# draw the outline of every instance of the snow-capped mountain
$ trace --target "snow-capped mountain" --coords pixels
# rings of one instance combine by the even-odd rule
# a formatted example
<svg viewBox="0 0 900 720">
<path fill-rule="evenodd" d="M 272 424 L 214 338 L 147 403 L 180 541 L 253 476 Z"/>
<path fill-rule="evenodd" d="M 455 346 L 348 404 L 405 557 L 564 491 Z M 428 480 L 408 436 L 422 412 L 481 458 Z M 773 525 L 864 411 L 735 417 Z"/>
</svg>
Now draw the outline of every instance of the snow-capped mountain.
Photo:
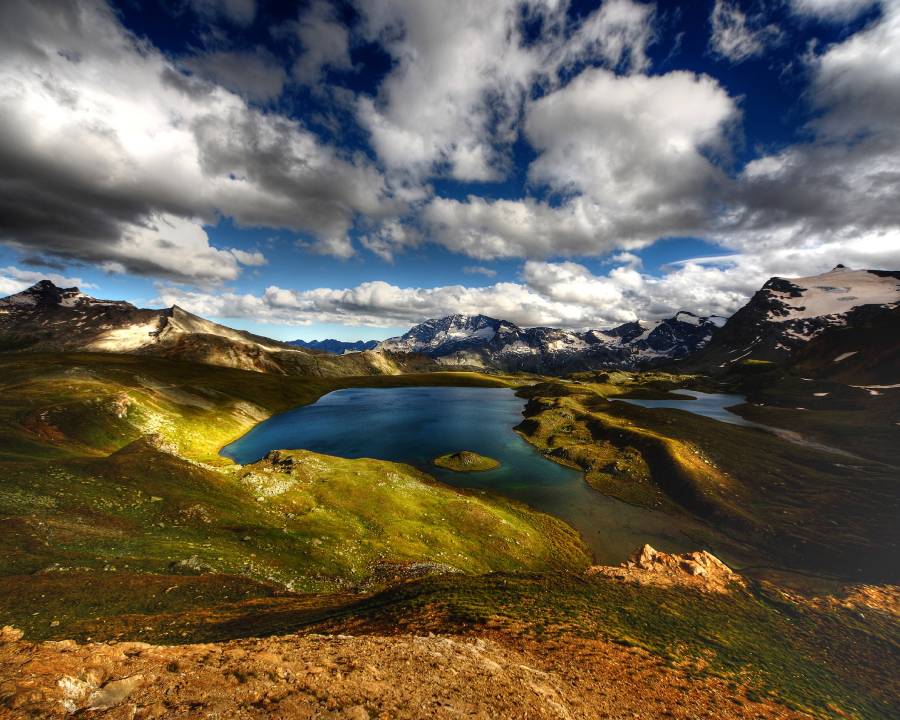
<svg viewBox="0 0 900 720">
<path fill-rule="evenodd" d="M 709 370 L 726 369 L 742 360 L 761 360 L 782 363 L 811 357 L 812 350 L 824 364 L 841 363 L 856 355 L 866 355 L 867 345 L 889 344 L 896 348 L 900 343 L 900 281 L 900 271 L 854 270 L 839 265 L 832 270 L 818 276 L 789 279 L 774 277 L 755 293 L 749 302 L 732 316 L 709 344 L 688 364 Z M 842 349 L 849 330 L 858 338 L 860 331 L 877 326 L 883 329 L 868 333 L 869 340 L 851 350 Z"/>
<path fill-rule="evenodd" d="M 708 343 L 714 330 L 724 323 L 724 318 L 701 317 L 682 311 L 672 318 L 652 323 L 628 323 L 612 329 L 577 332 L 547 327 L 521 328 L 510 322 L 481 315 L 470 316 L 458 315 L 429 320 L 415 326 L 402 336 L 386 340 L 379 345 L 380 349 L 401 353 L 422 353 L 443 364 L 489 368 L 507 371 L 524 371 L 544 373 L 556 373 L 599 368 L 631 368 L 651 365 L 683 357 Z"/>
</svg>

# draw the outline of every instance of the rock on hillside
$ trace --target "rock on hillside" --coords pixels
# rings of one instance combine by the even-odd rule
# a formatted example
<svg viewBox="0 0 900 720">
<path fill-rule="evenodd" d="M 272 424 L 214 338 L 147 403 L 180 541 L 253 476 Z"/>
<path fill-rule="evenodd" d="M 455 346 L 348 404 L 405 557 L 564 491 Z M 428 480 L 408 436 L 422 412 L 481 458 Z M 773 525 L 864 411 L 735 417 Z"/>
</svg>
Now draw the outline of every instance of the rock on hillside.
<svg viewBox="0 0 900 720">
<path fill-rule="evenodd" d="M 648 544 L 633 553 L 627 562 L 618 567 L 604 566 L 595 566 L 587 570 L 588 575 L 600 575 L 645 584 L 661 586 L 687 586 L 707 592 L 727 592 L 738 587 L 745 587 L 744 580 L 710 552 L 702 551 L 680 554 L 670 554 L 658 551 Z"/>
</svg>

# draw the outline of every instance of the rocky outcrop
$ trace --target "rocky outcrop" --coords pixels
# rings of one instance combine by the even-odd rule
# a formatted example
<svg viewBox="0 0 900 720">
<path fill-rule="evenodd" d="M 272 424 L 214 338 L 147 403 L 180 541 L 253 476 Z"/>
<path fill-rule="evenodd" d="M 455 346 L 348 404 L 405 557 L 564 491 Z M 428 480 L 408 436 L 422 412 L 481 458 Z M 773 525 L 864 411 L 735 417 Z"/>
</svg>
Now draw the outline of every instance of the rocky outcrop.
<svg viewBox="0 0 900 720">
<path fill-rule="evenodd" d="M 702 591 L 717 592 L 726 592 L 735 588 L 745 586 L 744 580 L 720 560 L 706 550 L 680 554 L 670 554 L 658 551 L 648 544 L 634 551 L 627 562 L 618 567 L 606 566 L 593 566 L 586 571 L 590 575 L 598 575 L 645 584 L 665 586 L 680 585 L 693 587 Z"/>
</svg>

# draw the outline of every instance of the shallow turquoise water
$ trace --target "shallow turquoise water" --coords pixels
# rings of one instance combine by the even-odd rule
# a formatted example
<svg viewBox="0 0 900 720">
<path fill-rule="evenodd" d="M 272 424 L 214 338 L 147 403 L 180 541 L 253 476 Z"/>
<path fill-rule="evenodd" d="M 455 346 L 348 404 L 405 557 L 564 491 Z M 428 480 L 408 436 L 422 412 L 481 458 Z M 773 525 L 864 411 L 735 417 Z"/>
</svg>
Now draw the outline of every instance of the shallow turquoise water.
<svg viewBox="0 0 900 720">
<path fill-rule="evenodd" d="M 606 564 L 623 562 L 630 552 L 647 541 L 662 551 L 679 552 L 698 548 L 679 531 L 669 516 L 618 501 L 593 490 L 585 483 L 581 473 L 545 459 L 511 429 L 521 421 L 524 402 L 507 388 L 416 387 L 412 388 L 345 389 L 325 395 L 316 402 L 270 418 L 222 450 L 222 454 L 242 464 L 254 462 L 273 449 L 302 449 L 349 458 L 366 457 L 403 462 L 419 467 L 448 484 L 461 487 L 484 489 L 524 502 L 537 509 L 563 518 L 579 531 L 594 552 L 597 561 Z M 430 465 L 435 456 L 467 449 L 498 459 L 503 465 L 496 470 L 480 473 L 455 473 Z"/>
</svg>

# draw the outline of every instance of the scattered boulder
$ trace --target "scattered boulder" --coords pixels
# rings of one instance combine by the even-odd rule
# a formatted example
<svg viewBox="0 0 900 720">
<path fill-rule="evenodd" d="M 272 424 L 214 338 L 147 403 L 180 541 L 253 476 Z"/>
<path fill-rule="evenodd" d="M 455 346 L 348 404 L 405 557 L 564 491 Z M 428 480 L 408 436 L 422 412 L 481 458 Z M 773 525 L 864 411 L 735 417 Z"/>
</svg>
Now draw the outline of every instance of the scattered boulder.
<svg viewBox="0 0 900 720">
<path fill-rule="evenodd" d="M 280 450 L 271 450 L 263 459 L 279 471 L 279 472 L 290 473 L 294 466 L 294 458 L 288 454 L 283 452 Z"/>
<path fill-rule="evenodd" d="M 103 687 L 96 690 L 90 695 L 88 702 L 88 708 L 94 710 L 108 709 L 121 703 L 133 692 L 144 685 L 146 679 L 140 673 L 128 677 L 106 683 Z"/>
<path fill-rule="evenodd" d="M 202 562 L 198 555 L 193 555 L 188 558 L 170 563 L 169 568 L 172 572 L 187 574 L 202 574 L 215 572 L 214 568 Z"/>
</svg>

